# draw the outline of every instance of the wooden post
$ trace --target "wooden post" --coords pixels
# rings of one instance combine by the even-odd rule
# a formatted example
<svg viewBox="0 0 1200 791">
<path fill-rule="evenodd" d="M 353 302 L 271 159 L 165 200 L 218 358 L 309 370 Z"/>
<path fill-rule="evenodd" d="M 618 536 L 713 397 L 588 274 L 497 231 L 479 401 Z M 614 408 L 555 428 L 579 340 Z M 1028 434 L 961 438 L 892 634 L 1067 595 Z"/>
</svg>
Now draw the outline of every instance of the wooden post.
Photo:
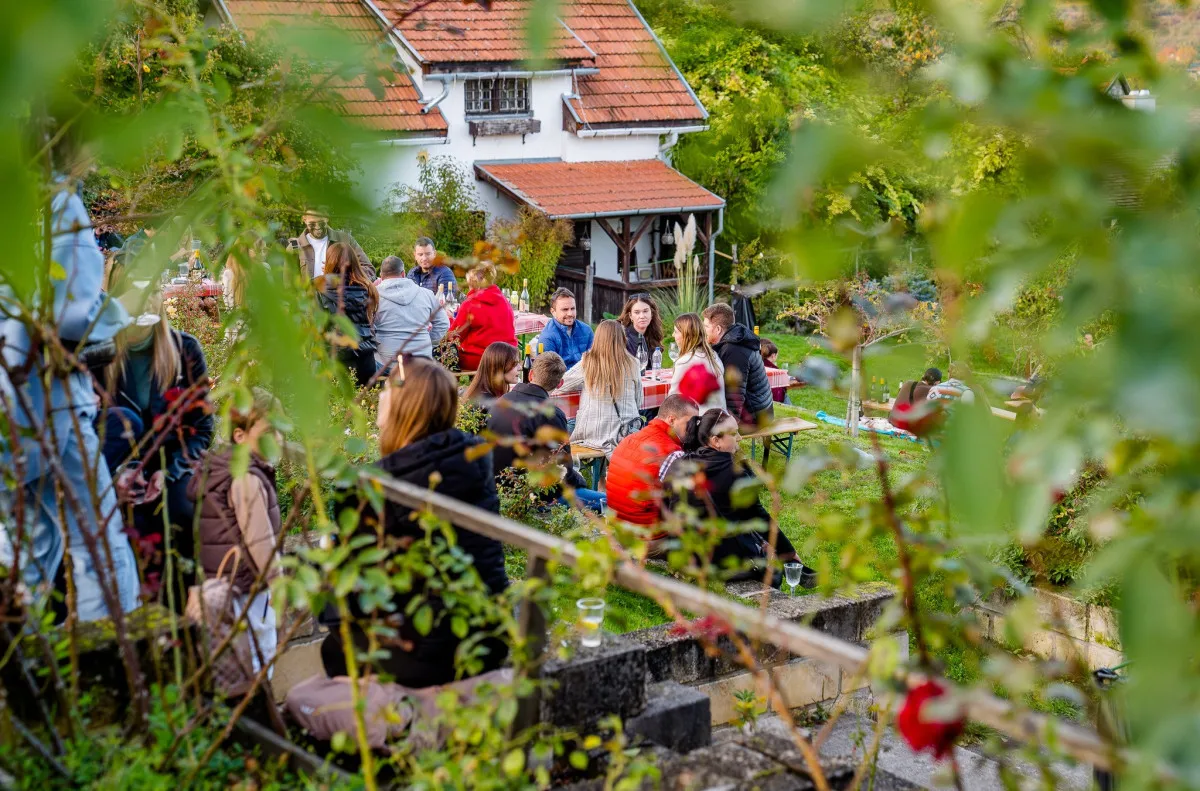
<svg viewBox="0 0 1200 791">
<path fill-rule="evenodd" d="M 539 604 L 530 597 L 521 601 L 518 622 L 518 631 L 524 641 L 532 670 L 531 674 L 535 679 L 540 673 L 540 667 L 547 644 L 547 620 Z M 519 701 L 517 713 L 512 725 L 511 734 L 515 735 L 535 725 L 539 721 L 541 699 L 540 692 L 536 686 L 533 693 Z M 527 562 L 527 579 L 538 579 L 547 585 L 551 585 L 546 558 L 530 553 Z"/>
<path fill-rule="evenodd" d="M 624 285 L 629 285 L 630 281 L 631 247 L 631 224 L 630 217 L 626 216 L 621 218 L 622 222 L 620 235 L 621 239 L 618 245 L 621 252 L 621 259 Z"/>
<path fill-rule="evenodd" d="M 590 325 L 593 323 L 593 295 L 595 264 L 594 260 L 589 262 L 585 270 L 585 279 L 584 302 L 585 307 L 584 322 Z"/>
<path fill-rule="evenodd" d="M 852 369 L 851 390 L 847 410 L 847 431 L 851 437 L 857 438 L 859 429 L 859 419 L 862 412 L 861 405 L 861 390 L 862 344 L 855 346 L 852 353 Z"/>
<path fill-rule="evenodd" d="M 737 242 L 732 244 L 731 269 L 731 287 L 736 292 L 737 282 L 738 249 Z"/>
</svg>

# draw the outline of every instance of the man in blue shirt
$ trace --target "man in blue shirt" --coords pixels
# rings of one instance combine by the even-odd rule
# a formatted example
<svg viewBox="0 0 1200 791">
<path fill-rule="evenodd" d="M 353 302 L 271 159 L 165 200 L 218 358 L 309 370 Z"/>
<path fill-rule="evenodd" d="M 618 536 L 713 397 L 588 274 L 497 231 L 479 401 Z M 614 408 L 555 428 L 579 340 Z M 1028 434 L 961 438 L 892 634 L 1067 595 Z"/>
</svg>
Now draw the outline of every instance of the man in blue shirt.
<svg viewBox="0 0 1200 791">
<path fill-rule="evenodd" d="M 579 362 L 583 354 L 591 348 L 593 341 L 593 331 L 587 324 L 577 320 L 577 309 L 574 294 L 566 288 L 559 288 L 551 296 L 550 303 L 552 319 L 540 334 L 539 341 L 547 352 L 552 351 L 560 355 L 569 368 Z"/>
<path fill-rule="evenodd" d="M 453 272 L 449 267 L 435 264 L 437 255 L 432 239 L 425 237 L 419 237 L 414 246 L 414 258 L 416 265 L 410 270 L 408 277 L 422 287 L 436 293 L 440 284 L 444 286 L 447 293 L 452 289 L 457 289 L 457 281 Z"/>
</svg>

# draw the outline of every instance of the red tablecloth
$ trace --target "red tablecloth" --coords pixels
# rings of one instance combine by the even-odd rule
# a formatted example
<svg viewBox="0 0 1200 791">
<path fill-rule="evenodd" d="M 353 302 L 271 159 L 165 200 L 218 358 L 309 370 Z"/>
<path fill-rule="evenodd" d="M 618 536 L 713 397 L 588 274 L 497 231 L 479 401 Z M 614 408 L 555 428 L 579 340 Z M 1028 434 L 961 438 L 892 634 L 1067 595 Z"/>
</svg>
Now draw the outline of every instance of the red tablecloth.
<svg viewBox="0 0 1200 791">
<path fill-rule="evenodd" d="M 644 375 L 642 381 L 644 402 L 643 409 L 658 408 L 663 402 L 669 393 L 672 369 L 661 369 L 650 375 Z M 563 410 L 568 419 L 575 417 L 579 407 L 580 392 L 562 393 L 557 391 L 551 394 L 552 401 Z M 767 368 L 766 371 L 771 388 L 786 387 L 792 382 L 787 370 Z"/>
<path fill-rule="evenodd" d="M 540 333 L 549 322 L 550 318 L 544 315 L 534 313 L 522 312 L 515 312 L 515 332 L 517 336 Z"/>
<path fill-rule="evenodd" d="M 222 293 L 222 286 L 220 282 L 209 279 L 205 279 L 199 283 L 176 284 L 172 283 L 167 285 L 163 289 L 163 298 L 174 298 L 186 296 L 197 297 L 219 297 Z"/>
</svg>

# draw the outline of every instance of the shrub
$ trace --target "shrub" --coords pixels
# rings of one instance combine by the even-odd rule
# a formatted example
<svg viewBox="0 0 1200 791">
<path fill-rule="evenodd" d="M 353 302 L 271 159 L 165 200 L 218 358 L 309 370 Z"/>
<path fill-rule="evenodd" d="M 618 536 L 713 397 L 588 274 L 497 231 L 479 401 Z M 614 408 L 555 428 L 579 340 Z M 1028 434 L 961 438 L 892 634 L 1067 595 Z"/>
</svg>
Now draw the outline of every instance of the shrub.
<svg viewBox="0 0 1200 791">
<path fill-rule="evenodd" d="M 476 242 L 485 236 L 485 216 L 478 206 L 473 177 L 453 158 L 444 156 L 424 160 L 420 165 L 417 186 L 397 185 L 391 191 L 386 206 L 399 215 L 398 243 L 408 242 L 408 250 L 417 236 L 426 235 L 433 239 L 439 251 L 451 256 L 460 257 L 470 255 Z"/>
<path fill-rule="evenodd" d="M 564 220 L 552 221 L 545 214 L 522 206 L 515 220 L 498 220 L 493 224 L 491 235 L 499 245 L 516 247 L 520 263 L 517 273 L 503 275 L 498 282 L 503 289 L 521 289 L 524 278 L 529 280 L 530 303 L 532 307 L 541 307 L 547 297 L 563 247 L 573 241 L 573 228 L 571 222 Z"/>
</svg>

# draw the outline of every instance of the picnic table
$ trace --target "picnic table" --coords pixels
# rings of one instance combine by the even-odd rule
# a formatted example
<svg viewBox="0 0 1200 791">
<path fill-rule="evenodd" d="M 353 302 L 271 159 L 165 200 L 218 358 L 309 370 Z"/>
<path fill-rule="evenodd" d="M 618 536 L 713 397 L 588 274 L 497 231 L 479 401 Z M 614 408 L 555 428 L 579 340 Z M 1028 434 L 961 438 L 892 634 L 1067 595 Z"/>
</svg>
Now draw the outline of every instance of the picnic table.
<svg viewBox="0 0 1200 791">
<path fill-rule="evenodd" d="M 223 290 L 220 282 L 206 278 L 199 282 L 176 283 L 172 282 L 163 287 L 162 293 L 164 298 L 175 298 L 187 296 L 194 297 L 218 297 L 222 295 Z"/>
<path fill-rule="evenodd" d="M 673 369 L 656 369 L 642 375 L 642 382 L 644 403 L 642 409 L 654 409 L 661 405 L 669 393 L 670 385 Z M 579 410 L 580 392 L 566 393 L 556 391 L 550 394 L 552 400 L 564 413 L 568 419 L 574 418 Z M 766 369 L 771 388 L 791 386 L 792 379 L 786 370 L 778 369 Z"/>
<path fill-rule="evenodd" d="M 515 311 L 515 334 L 518 336 L 536 334 L 540 333 L 550 321 L 550 317 L 536 313 Z"/>
</svg>

